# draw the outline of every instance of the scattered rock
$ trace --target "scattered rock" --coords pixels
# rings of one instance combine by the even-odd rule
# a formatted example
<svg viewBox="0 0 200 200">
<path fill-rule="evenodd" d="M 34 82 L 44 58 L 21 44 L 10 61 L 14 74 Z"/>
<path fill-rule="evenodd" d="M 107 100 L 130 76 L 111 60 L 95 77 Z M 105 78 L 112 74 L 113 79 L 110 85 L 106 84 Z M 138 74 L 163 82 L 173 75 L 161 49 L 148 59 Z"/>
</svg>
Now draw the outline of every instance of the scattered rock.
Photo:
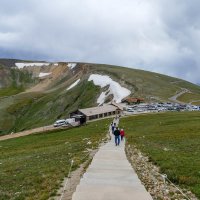
<svg viewBox="0 0 200 200">
<path fill-rule="evenodd" d="M 170 150 L 166 148 L 162 149 L 165 151 L 169 151 Z"/>
<path fill-rule="evenodd" d="M 182 190 L 186 196 L 185 196 L 180 193 L 174 186 L 174 185 L 170 183 L 165 179 L 165 175 L 161 174 L 159 168 L 152 163 L 150 162 L 148 157 L 143 155 L 135 146 L 127 145 L 126 148 L 126 152 L 127 156 L 133 167 L 137 173 L 139 178 L 146 188 L 147 190 L 151 195 L 154 200 L 183 200 L 187 199 L 186 195 L 191 200 L 198 200 L 192 192 L 185 189 L 182 189 Z M 166 148 L 162 149 L 165 151 L 169 151 L 170 150 Z"/>
<path fill-rule="evenodd" d="M 87 142 L 88 146 L 89 145 L 93 143 L 90 141 Z"/>
</svg>

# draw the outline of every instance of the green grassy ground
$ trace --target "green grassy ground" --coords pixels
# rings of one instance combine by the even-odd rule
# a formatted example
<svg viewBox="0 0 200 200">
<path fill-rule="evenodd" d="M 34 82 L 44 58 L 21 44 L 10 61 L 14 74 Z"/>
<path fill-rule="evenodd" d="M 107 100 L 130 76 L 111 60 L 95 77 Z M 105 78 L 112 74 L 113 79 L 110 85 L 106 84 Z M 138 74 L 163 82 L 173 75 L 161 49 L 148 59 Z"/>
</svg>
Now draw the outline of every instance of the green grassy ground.
<svg viewBox="0 0 200 200">
<path fill-rule="evenodd" d="M 1 88 L 0 89 L 0 97 L 9 96 L 17 94 L 24 91 L 27 87 L 29 87 L 38 81 L 32 77 L 31 73 L 30 73 L 26 71 L 22 71 L 17 69 L 3 67 L 0 63 L 0 84 L 4 86 Z"/>
<path fill-rule="evenodd" d="M 146 101 L 151 100 L 152 100 L 154 96 L 157 101 L 169 101 L 168 97 L 169 98 L 176 94 L 177 91 L 181 91 L 181 88 L 186 88 L 188 89 L 195 94 L 200 94 L 200 88 L 199 86 L 183 80 L 176 78 L 157 73 L 150 72 L 137 69 L 128 68 L 122 67 L 111 66 L 98 64 L 93 64 L 93 68 L 97 71 L 104 71 L 105 73 L 110 75 L 118 81 L 123 80 L 122 82 L 126 84 L 133 93 L 133 96 L 138 97 L 144 97 Z"/>
<path fill-rule="evenodd" d="M 94 106 L 96 105 L 96 99 L 99 93 L 100 89 L 91 82 L 83 81 L 74 88 L 68 91 L 65 88 L 61 88 L 53 92 L 49 93 L 27 93 L 19 94 L 16 96 L 5 99 L 0 101 L 1 106 L 0 107 L 0 135 L 6 134 L 13 131 L 15 132 L 33 128 L 52 124 L 56 120 L 62 118 L 68 118 L 70 112 L 74 111 L 78 108 L 84 108 Z M 5 115 L 7 116 L 5 119 Z"/>
<path fill-rule="evenodd" d="M 17 94 L 24 91 L 23 87 L 10 87 L 6 88 L 0 89 L 0 97 L 9 96 Z"/>
<path fill-rule="evenodd" d="M 190 103 L 191 101 L 195 101 L 199 100 L 200 102 L 200 92 L 199 94 L 193 93 L 186 93 L 177 98 L 177 100 L 184 102 Z"/>
<path fill-rule="evenodd" d="M 38 99 L 43 94 L 37 93 L 22 93 L 20 94 L 19 94 L 12 96 L 5 97 L 0 99 L 0 135 L 3 135 L 8 133 L 11 132 L 11 128 L 15 126 L 17 117 L 18 117 L 18 114 L 22 113 L 29 104 L 30 106 L 30 103 Z"/>
<path fill-rule="evenodd" d="M 123 80 L 122 82 L 126 84 L 129 90 L 133 91 L 133 96 L 138 97 L 144 97 L 146 101 L 151 100 L 148 98 L 153 97 L 157 97 L 162 101 L 168 101 L 168 98 L 172 96 L 176 93 L 176 91 L 180 89 L 180 87 L 175 84 L 170 83 L 176 81 L 180 79 L 178 79 L 160 74 L 145 71 L 141 70 L 133 69 L 129 68 L 112 66 L 102 65 L 93 64 L 93 70 L 99 71 L 109 75 L 115 80 L 119 82 L 119 80 Z"/>
<path fill-rule="evenodd" d="M 121 119 L 120 126 L 124 127 L 127 137 L 128 144 L 133 144 L 137 146 L 144 154 L 148 155 L 151 161 L 160 167 L 162 173 L 168 174 L 167 175 L 174 183 L 178 184 L 184 188 L 188 188 L 200 198 L 200 144 L 200 112 L 183 112 L 179 113 L 176 112 L 172 113 L 154 114 L 135 116 Z"/>
<path fill-rule="evenodd" d="M 57 190 L 60 186 L 61 182 L 68 172 L 72 158 L 74 161 L 73 170 L 77 169 L 81 163 L 85 161 L 84 157 L 88 154 L 87 149 L 93 149 L 97 148 L 99 144 L 105 138 L 111 119 L 105 119 L 107 120 L 98 121 L 91 123 L 85 126 L 72 129 L 33 135 L 23 137 L 0 142 L 0 200 L 24 200 L 22 199 L 31 200 L 42 200 L 47 199 L 51 196 L 55 195 Z M 87 143 L 91 140 L 91 144 Z"/>
<path fill-rule="evenodd" d="M 196 101 L 192 103 L 192 105 L 196 105 L 200 106 L 200 101 Z"/>
</svg>

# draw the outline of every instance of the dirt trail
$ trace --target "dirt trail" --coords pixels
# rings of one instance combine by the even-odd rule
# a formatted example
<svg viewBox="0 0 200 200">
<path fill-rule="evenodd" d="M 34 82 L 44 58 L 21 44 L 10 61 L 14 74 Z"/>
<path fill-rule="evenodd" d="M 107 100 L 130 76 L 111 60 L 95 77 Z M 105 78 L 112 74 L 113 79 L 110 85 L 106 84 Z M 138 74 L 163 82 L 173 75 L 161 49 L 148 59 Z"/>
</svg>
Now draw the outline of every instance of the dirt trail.
<svg viewBox="0 0 200 200">
<path fill-rule="evenodd" d="M 180 92 L 169 98 L 169 100 L 177 103 L 183 104 L 186 102 L 182 102 L 178 100 L 177 99 L 177 98 L 186 93 L 191 93 L 188 89 L 184 88 L 181 88 L 181 92 Z"/>
<path fill-rule="evenodd" d="M 0 137 L 0 141 L 6 140 L 9 139 L 16 138 L 29 135 L 32 134 L 43 132 L 49 131 L 52 130 L 65 129 L 62 127 L 53 127 L 53 125 L 48 126 L 40 127 L 32 129 L 19 132 L 15 133 L 10 133 L 12 134 L 2 136 Z M 68 128 L 67 126 L 66 128 Z"/>
</svg>

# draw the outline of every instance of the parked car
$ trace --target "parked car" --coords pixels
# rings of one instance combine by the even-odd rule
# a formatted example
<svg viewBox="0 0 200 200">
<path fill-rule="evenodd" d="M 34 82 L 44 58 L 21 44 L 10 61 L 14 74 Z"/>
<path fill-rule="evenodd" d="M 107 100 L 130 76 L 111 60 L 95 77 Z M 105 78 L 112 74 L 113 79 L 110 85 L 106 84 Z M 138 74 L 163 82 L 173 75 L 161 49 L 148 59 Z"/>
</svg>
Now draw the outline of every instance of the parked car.
<svg viewBox="0 0 200 200">
<path fill-rule="evenodd" d="M 72 125 L 72 127 L 75 122 L 75 118 L 69 118 L 65 120 L 65 124 L 62 125 L 62 127 L 67 127 L 71 125 Z"/>
<path fill-rule="evenodd" d="M 58 127 L 64 125 L 66 125 L 66 120 L 64 119 L 60 119 L 62 120 L 57 120 L 53 125 L 54 127 Z"/>
<path fill-rule="evenodd" d="M 192 111 L 199 111 L 199 107 L 197 106 L 192 106 Z"/>
<path fill-rule="evenodd" d="M 127 112 L 134 112 L 134 109 L 132 108 L 127 108 Z"/>
<path fill-rule="evenodd" d="M 138 110 L 137 108 L 137 112 L 144 112 L 144 109 L 139 108 Z"/>
<path fill-rule="evenodd" d="M 163 112 L 167 110 L 167 109 L 163 107 L 159 107 L 161 108 L 158 108 L 158 112 Z"/>
</svg>

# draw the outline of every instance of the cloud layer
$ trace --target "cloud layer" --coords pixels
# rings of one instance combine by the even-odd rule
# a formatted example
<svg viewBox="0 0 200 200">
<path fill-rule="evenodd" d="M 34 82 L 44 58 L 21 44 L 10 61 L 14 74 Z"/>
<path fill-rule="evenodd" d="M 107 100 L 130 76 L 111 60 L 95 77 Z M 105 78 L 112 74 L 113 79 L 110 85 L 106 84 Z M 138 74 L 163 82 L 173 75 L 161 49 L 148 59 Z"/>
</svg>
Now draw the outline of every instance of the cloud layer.
<svg viewBox="0 0 200 200">
<path fill-rule="evenodd" d="M 199 10 L 200 4 L 199 0 L 140 0 L 83 0 L 61 0 L 57 1 L 49 0 L 21 0 L 14 2 L 11 0 L 2 0 L 0 10 L 0 57 L 4 57 L 56 61 L 80 61 L 113 64 L 154 71 L 182 78 L 194 82 L 200 82 L 200 15 Z"/>
</svg>

